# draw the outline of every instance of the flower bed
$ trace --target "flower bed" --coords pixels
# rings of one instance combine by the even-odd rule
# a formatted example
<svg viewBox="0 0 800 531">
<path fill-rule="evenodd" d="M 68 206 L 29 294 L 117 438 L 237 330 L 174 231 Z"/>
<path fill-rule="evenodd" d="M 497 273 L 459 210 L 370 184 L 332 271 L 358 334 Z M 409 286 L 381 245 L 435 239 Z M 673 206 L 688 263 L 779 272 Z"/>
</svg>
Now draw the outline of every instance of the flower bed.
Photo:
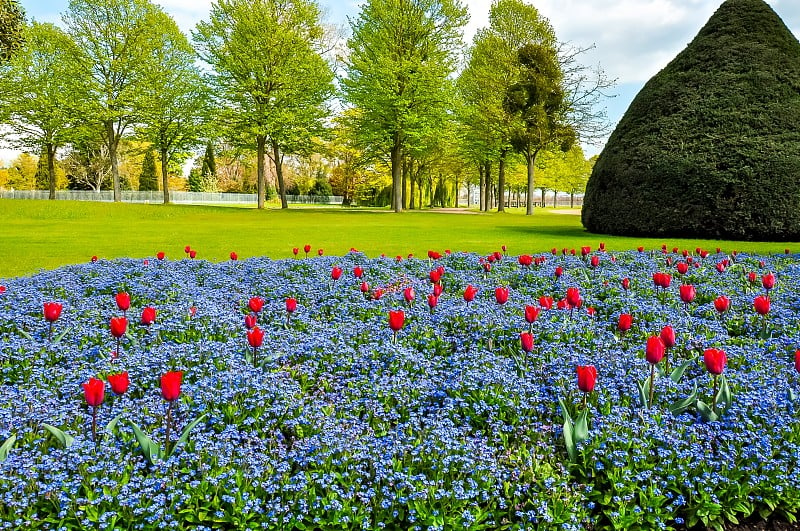
<svg viewBox="0 0 800 531">
<path fill-rule="evenodd" d="M 755 256 L 657 251 L 612 253 L 584 249 L 584 253 L 481 257 L 458 253 L 432 259 L 368 258 L 354 251 L 343 257 L 277 260 L 253 259 L 215 264 L 193 259 L 105 260 L 8 280 L 0 291 L 0 445 L 0 515 L 3 528 L 394 529 L 666 529 L 701 524 L 717 527 L 749 515 L 793 517 L 800 507 L 800 426 L 797 422 L 795 351 L 800 343 L 798 319 L 800 268 L 796 255 Z M 708 348 L 726 352 L 717 398 L 703 355 Z M 578 388 L 576 366 L 596 367 L 594 391 L 584 394 Z M 669 324 L 677 339 L 663 358 L 654 337 Z M 564 438 L 565 409 L 576 426 L 572 457 Z M 127 328 L 110 320 L 123 316 L 118 293 L 128 293 Z M 132 423 L 163 453 L 147 452 Z M 46 302 L 62 303 L 62 312 L 44 317 Z M 670 274 L 669 287 L 655 286 L 653 274 Z M 577 432 L 585 395 L 587 434 Z M 174 376 L 165 384 L 161 377 L 183 371 L 177 397 Z M 761 279 L 772 270 L 777 281 L 765 290 Z M 178 442 L 182 430 L 198 417 L 200 421 Z M 168 408 L 171 426 L 170 445 L 165 444 Z M 653 403 L 648 409 L 651 367 Z M 126 386 L 113 375 L 129 374 Z M 581 389 L 592 374 L 583 372 Z"/>
</svg>

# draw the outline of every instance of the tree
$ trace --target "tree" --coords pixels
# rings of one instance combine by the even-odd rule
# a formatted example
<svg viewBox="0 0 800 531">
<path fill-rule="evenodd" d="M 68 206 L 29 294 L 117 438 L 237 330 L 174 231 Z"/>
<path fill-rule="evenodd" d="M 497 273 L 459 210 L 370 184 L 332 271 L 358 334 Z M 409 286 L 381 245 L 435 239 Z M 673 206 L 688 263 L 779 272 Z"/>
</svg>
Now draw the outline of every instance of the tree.
<svg viewBox="0 0 800 531">
<path fill-rule="evenodd" d="M 148 149 L 145 154 L 142 164 L 141 175 L 140 173 L 138 191 L 158 191 L 158 184 L 156 175 L 155 158 L 151 149 Z"/>
<path fill-rule="evenodd" d="M 0 122 L 7 124 L 12 134 L 8 139 L 9 144 L 22 149 L 34 149 L 43 153 L 43 159 L 47 164 L 47 180 L 41 183 L 49 186 L 49 199 L 55 199 L 55 160 L 56 150 L 74 138 L 76 122 L 85 107 L 81 88 L 87 80 L 72 59 L 76 51 L 74 44 L 64 32 L 52 24 L 33 23 L 27 33 L 27 46 L 11 59 L 4 75 L 0 77 Z"/>
<path fill-rule="evenodd" d="M 148 0 L 70 0 L 67 12 L 63 16 L 67 31 L 77 44 L 78 52 L 74 59 L 88 78 L 85 89 L 89 96 L 87 100 L 93 103 L 87 114 L 93 116 L 102 126 L 111 166 L 114 201 L 121 201 L 121 190 L 118 155 L 120 141 L 125 133 L 142 117 L 145 100 L 150 93 L 146 89 L 153 72 L 164 67 L 158 61 L 164 43 L 172 42 L 174 35 L 174 22 L 163 11 Z"/>
<path fill-rule="evenodd" d="M 27 190 L 31 190 L 35 189 L 35 176 L 38 163 L 37 159 L 28 153 L 24 152 L 12 161 L 8 171 L 8 186 L 15 189 Z"/>
<path fill-rule="evenodd" d="M 213 145 L 210 141 L 206 147 L 201 167 L 201 180 L 204 191 L 216 191 L 217 187 L 217 171 Z"/>
<path fill-rule="evenodd" d="M 169 167 L 181 154 L 197 145 L 211 113 L 211 94 L 195 62 L 195 53 L 185 36 L 179 29 L 171 17 L 161 14 L 162 45 L 156 49 L 154 59 L 158 67 L 145 72 L 146 80 L 143 85 L 141 108 L 141 119 L 137 131 L 140 137 L 150 142 L 160 155 L 162 188 L 165 205 L 170 202 L 169 189 Z M 210 183 L 204 187 L 210 188 Z"/>
<path fill-rule="evenodd" d="M 282 169 L 284 152 L 294 153 L 308 148 L 314 137 L 322 134 L 328 110 L 325 104 L 333 92 L 333 72 L 322 56 L 325 33 L 320 23 L 320 9 L 314 0 L 218 0 L 212 7 L 209 20 L 199 23 L 193 36 L 201 57 L 215 69 L 211 77 L 220 101 L 220 123 L 225 124 L 230 138 L 255 147 L 258 177 L 258 208 L 264 208 L 266 181 L 265 156 L 268 144 L 275 164 L 283 209 L 288 207 Z"/>
<path fill-rule="evenodd" d="M 75 139 L 70 143 L 69 148 L 62 162 L 67 174 L 68 189 L 75 190 L 88 190 L 99 191 L 108 189 L 112 186 L 111 171 L 107 146 L 104 141 L 102 131 L 89 125 L 84 125 L 77 128 Z"/>
<path fill-rule="evenodd" d="M 351 21 L 352 35 L 348 42 L 349 54 L 345 62 L 346 75 L 341 81 L 346 100 L 357 109 L 357 135 L 362 146 L 371 146 L 389 158 L 392 178 L 392 209 L 396 212 L 403 211 L 403 157 L 410 147 L 421 148 L 422 139 L 431 137 L 431 131 L 444 123 L 452 95 L 452 83 L 449 78 L 455 69 L 461 45 L 462 28 L 467 22 L 467 10 L 456 0 L 368 0 L 355 20 Z"/>
<path fill-rule="evenodd" d="M 21 48 L 25 40 L 24 34 L 25 16 L 24 11 L 17 0 L 0 0 L 0 65 L 10 60 L 13 55 Z"/>
<path fill-rule="evenodd" d="M 472 136 L 483 140 L 484 144 L 472 142 L 473 150 L 477 149 L 479 162 L 485 165 L 489 161 L 498 161 L 498 191 L 501 195 L 498 205 L 498 211 L 503 211 L 505 202 L 502 195 L 506 186 L 506 160 L 512 149 L 512 144 L 517 118 L 514 114 L 514 110 L 504 105 L 507 94 L 520 80 L 522 69 L 518 59 L 519 50 L 526 45 L 554 45 L 556 36 L 547 19 L 541 16 L 536 8 L 519 0 L 498 0 L 491 5 L 489 16 L 489 26 L 478 31 L 469 50 L 467 66 L 459 77 L 459 87 L 467 106 L 467 111 L 462 120 L 472 131 Z"/>
</svg>

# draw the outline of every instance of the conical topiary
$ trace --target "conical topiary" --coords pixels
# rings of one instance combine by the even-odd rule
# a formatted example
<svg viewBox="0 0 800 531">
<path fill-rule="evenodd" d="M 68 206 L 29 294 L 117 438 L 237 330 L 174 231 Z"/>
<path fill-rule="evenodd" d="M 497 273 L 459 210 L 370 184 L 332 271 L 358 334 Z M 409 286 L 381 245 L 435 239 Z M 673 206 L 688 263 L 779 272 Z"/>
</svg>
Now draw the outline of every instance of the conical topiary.
<svg viewBox="0 0 800 531">
<path fill-rule="evenodd" d="M 676 236 L 768 240 L 800 240 L 800 44 L 776 13 L 762 0 L 726 0 L 686 49 L 643 87 L 621 120 L 598 159 L 587 186 L 582 216 L 583 224 L 589 231 L 625 235 Z"/>
</svg>

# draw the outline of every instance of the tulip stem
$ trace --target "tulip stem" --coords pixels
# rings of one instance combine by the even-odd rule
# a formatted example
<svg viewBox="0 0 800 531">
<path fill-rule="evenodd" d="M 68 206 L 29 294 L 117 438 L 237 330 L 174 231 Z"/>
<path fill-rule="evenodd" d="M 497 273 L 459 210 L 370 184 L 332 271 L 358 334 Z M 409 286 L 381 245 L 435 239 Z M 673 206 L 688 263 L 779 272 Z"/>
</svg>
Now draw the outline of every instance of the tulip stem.
<svg viewBox="0 0 800 531">
<path fill-rule="evenodd" d="M 712 406 L 712 410 L 716 415 L 717 409 L 717 393 L 718 375 L 715 374 L 713 378 L 713 383 Z"/>
<path fill-rule="evenodd" d="M 49 324 L 48 340 L 49 342 L 52 341 L 53 322 L 54 321 L 50 321 Z"/>
<path fill-rule="evenodd" d="M 651 364 L 650 386 L 649 393 L 649 397 L 648 410 L 652 407 L 654 395 L 654 384 L 655 368 L 655 364 Z"/>
<path fill-rule="evenodd" d="M 92 409 L 92 438 L 93 442 L 97 443 L 97 406 L 93 406 Z"/>
<path fill-rule="evenodd" d="M 587 408 L 587 394 L 585 391 L 583 394 L 583 409 L 586 410 Z"/>
<path fill-rule="evenodd" d="M 170 452 L 169 450 L 170 442 L 171 415 L 171 412 L 173 401 L 169 401 L 168 404 L 166 416 L 166 422 L 165 445 L 165 456 L 169 456 Z"/>
<path fill-rule="evenodd" d="M 253 347 L 253 363 L 254 367 L 257 367 L 257 347 Z"/>
</svg>

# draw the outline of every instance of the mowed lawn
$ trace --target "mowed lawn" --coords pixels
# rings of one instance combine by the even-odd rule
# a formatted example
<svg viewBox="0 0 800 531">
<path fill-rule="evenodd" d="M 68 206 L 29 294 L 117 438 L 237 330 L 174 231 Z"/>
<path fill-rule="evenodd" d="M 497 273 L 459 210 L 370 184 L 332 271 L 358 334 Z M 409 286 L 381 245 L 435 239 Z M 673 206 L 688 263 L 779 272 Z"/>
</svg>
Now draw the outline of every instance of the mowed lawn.
<svg viewBox="0 0 800 531">
<path fill-rule="evenodd" d="M 287 210 L 205 206 L 122 204 L 62 201 L 0 200 L 0 278 L 30 274 L 39 270 L 88 261 L 94 254 L 102 259 L 121 257 L 141 258 L 154 257 L 158 251 L 164 251 L 170 259 L 184 259 L 184 246 L 189 245 L 197 251 L 197 258 L 215 261 L 227 260 L 232 250 L 242 259 L 260 255 L 276 258 L 290 258 L 292 247 L 301 247 L 309 243 L 315 256 L 319 248 L 329 255 L 342 255 L 353 247 L 373 257 L 384 253 L 389 256 L 412 254 L 424 257 L 429 249 L 490 253 L 506 245 L 510 254 L 549 252 L 551 248 L 578 248 L 587 244 L 595 249 L 601 240 L 609 250 L 628 250 L 643 245 L 648 249 L 659 248 L 663 244 L 693 250 L 698 246 L 713 250 L 718 246 L 727 251 L 770 253 L 800 252 L 800 243 L 723 242 L 704 240 L 625 238 L 592 234 L 583 230 L 578 210 L 566 212 L 539 208 L 531 218 L 516 209 L 503 214 L 459 213 L 428 211 L 409 211 L 399 214 L 387 212 L 336 207 L 327 209 L 294 207 Z"/>
</svg>

